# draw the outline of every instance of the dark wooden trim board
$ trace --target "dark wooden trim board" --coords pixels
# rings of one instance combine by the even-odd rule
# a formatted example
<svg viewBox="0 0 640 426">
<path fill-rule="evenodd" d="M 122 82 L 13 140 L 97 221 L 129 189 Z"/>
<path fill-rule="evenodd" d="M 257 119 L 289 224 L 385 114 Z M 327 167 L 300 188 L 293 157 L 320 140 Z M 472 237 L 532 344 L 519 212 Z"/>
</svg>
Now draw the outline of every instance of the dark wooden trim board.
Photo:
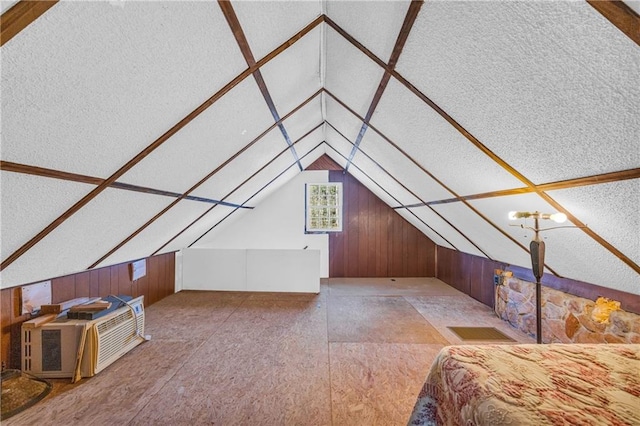
<svg viewBox="0 0 640 426">
<path fill-rule="evenodd" d="M 495 269 L 511 271 L 516 278 L 535 283 L 535 278 L 530 269 L 501 262 L 496 262 L 476 256 L 438 246 L 437 251 L 437 268 L 436 277 L 457 289 L 473 297 L 488 306 L 494 307 L 494 285 L 493 277 Z M 551 288 L 576 296 L 594 300 L 601 296 L 621 302 L 622 309 L 633 313 L 640 314 L 640 296 L 567 278 L 562 278 L 548 273 L 543 275 L 541 282 L 543 286 Z"/>
<path fill-rule="evenodd" d="M 28 1 L 23 0 L 17 3 L 0 16 L 0 45 L 1 47 L 57 3 L 57 0 L 50 1 L 46 0 Z"/>
<path fill-rule="evenodd" d="M 640 16 L 622 1 L 598 0 L 587 0 L 588 3 L 614 25 L 638 45 L 640 46 Z"/>
</svg>

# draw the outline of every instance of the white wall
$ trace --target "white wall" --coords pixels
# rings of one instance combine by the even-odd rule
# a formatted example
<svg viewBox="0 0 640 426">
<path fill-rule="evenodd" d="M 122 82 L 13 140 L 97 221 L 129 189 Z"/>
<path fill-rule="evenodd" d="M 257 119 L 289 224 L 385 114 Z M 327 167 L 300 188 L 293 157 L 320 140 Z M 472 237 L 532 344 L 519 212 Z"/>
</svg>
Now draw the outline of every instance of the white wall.
<svg viewBox="0 0 640 426">
<path fill-rule="evenodd" d="M 320 278 L 319 274 L 320 258 L 319 250 L 286 250 L 270 249 L 266 250 L 246 249 L 225 249 L 190 248 L 182 250 L 182 290 L 245 291 L 296 292 L 309 293 L 320 293 Z"/>
<path fill-rule="evenodd" d="M 223 222 L 216 228 L 197 242 L 192 248 L 247 249 L 301 249 L 306 247 L 320 251 L 320 277 L 328 277 L 329 272 L 328 261 L 328 234 L 305 234 L 305 183 L 319 183 L 328 182 L 328 171 L 304 171 L 298 175 L 258 205 L 252 210 L 239 211 L 231 216 L 233 221 L 228 223 Z"/>
</svg>

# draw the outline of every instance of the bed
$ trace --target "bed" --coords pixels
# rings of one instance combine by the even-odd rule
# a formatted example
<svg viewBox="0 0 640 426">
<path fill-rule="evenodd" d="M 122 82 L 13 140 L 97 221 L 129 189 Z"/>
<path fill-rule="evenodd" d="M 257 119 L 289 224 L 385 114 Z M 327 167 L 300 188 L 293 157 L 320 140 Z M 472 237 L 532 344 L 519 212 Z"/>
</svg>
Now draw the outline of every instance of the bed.
<svg viewBox="0 0 640 426">
<path fill-rule="evenodd" d="M 640 425 L 640 344 L 559 344 L 543 345 L 528 344 L 524 345 L 465 345 L 444 347 L 437 356 L 421 390 L 409 421 L 409 425 L 629 425 Z"/>
</svg>

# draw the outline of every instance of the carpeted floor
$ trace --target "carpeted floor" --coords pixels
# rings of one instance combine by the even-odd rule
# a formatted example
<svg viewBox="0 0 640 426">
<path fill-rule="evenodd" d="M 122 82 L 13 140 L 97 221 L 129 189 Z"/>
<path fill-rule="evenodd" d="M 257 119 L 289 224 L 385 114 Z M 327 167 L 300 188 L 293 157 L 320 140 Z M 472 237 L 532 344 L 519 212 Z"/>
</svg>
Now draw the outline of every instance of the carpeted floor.
<svg viewBox="0 0 640 426">
<path fill-rule="evenodd" d="M 196 425 L 405 425 L 433 358 L 444 345 L 466 343 L 447 327 L 481 326 L 494 327 L 518 342 L 533 343 L 531 339 L 497 318 L 491 309 L 434 278 L 399 278 L 394 281 L 387 279 L 324 279 L 320 295 L 218 292 L 180 292 L 146 308 L 146 332 L 152 339 L 136 348 L 97 376 L 72 385 L 66 380 L 54 380 L 54 391 L 37 405 L 7 420 L 3 425 L 20 425 L 38 422 L 47 424 Z"/>
</svg>

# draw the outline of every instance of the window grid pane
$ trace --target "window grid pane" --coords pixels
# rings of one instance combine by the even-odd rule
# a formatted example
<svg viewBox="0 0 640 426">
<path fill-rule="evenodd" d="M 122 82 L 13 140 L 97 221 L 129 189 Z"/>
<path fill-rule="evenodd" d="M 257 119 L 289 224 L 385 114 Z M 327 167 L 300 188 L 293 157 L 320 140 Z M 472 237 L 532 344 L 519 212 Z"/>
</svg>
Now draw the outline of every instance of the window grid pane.
<svg viewBox="0 0 640 426">
<path fill-rule="evenodd" d="M 323 232 L 342 231 L 341 210 L 341 183 L 329 183 L 327 184 L 307 184 L 307 206 L 306 210 L 307 214 L 306 227 L 308 232 Z"/>
</svg>

